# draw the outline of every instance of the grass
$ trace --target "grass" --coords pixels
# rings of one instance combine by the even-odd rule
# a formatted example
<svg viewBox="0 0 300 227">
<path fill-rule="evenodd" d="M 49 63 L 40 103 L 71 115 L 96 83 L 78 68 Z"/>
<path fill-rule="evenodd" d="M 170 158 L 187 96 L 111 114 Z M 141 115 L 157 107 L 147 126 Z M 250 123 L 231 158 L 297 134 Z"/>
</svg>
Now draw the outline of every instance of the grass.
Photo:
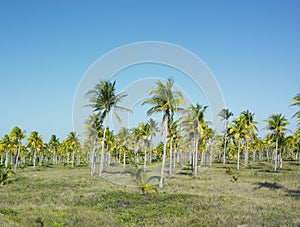
<svg viewBox="0 0 300 227">
<path fill-rule="evenodd" d="M 157 193 L 142 194 L 136 187 L 123 187 L 98 178 L 89 176 L 89 169 L 85 167 L 70 168 L 66 167 L 41 167 L 38 172 L 28 168 L 18 171 L 16 183 L 0 186 L 0 226 L 149 226 L 236 226 L 240 225 L 255 226 L 300 226 L 300 166 L 292 162 L 285 162 L 284 168 L 277 172 L 273 172 L 270 163 L 251 163 L 251 167 L 243 167 L 238 173 L 238 179 L 234 182 L 231 175 L 226 172 L 228 165 L 224 168 L 222 164 L 217 164 L 203 172 L 199 173 L 199 177 L 195 179 L 184 170 L 166 182 L 164 188 Z M 235 165 L 229 165 L 234 169 Z"/>
</svg>

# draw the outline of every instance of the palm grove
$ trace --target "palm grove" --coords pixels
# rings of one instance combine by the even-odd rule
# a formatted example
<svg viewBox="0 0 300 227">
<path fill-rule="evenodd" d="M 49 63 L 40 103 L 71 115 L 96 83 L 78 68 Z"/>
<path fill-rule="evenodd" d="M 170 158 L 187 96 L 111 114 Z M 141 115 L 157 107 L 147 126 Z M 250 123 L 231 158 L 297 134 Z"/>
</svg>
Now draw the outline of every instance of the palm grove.
<svg viewBox="0 0 300 227">
<path fill-rule="evenodd" d="M 86 97 L 89 101 L 88 106 L 92 108 L 92 112 L 86 122 L 83 142 L 75 132 L 70 132 L 65 139 L 61 141 L 53 134 L 49 141 L 45 142 L 39 133 L 34 131 L 27 135 L 25 131 L 16 126 L 7 134 L 3 136 L 0 142 L 0 165 L 7 169 L 11 168 L 16 172 L 18 168 L 29 166 L 35 169 L 43 165 L 67 165 L 74 167 L 82 164 L 89 165 L 91 175 L 97 174 L 101 177 L 105 168 L 110 166 L 117 165 L 125 167 L 130 166 L 136 166 L 146 172 L 147 167 L 156 164 L 160 164 L 159 187 L 163 186 L 164 179 L 172 177 L 176 168 L 189 167 L 194 177 L 197 177 L 198 171 L 202 166 L 211 166 L 214 162 L 235 163 L 238 171 L 241 165 L 248 166 L 249 160 L 273 162 L 274 172 L 283 167 L 283 160 L 300 160 L 300 92 L 295 96 L 290 105 L 299 108 L 293 117 L 297 118 L 298 126 L 296 132 L 290 132 L 288 128 L 289 123 L 286 117 L 281 114 L 272 114 L 263 122 L 264 126 L 261 130 L 265 130 L 268 134 L 263 138 L 258 137 L 258 123 L 255 119 L 254 114 L 247 110 L 234 117 L 232 112 L 228 109 L 220 110 L 219 117 L 224 123 L 224 130 L 220 135 L 212 129 L 212 123 L 205 119 L 205 112 L 209 107 L 196 103 L 185 107 L 185 101 L 180 91 L 175 90 L 173 80 L 164 81 L 158 80 L 155 87 L 150 90 L 148 98 L 142 104 L 148 107 L 147 115 L 149 120 L 141 123 L 130 129 L 123 127 L 117 132 L 111 131 L 108 126 L 109 117 L 115 118 L 121 123 L 118 111 L 131 111 L 121 105 L 127 94 L 123 93 L 116 93 L 116 82 L 100 81 L 92 90 L 87 92 Z M 160 113 L 162 117 L 159 122 L 152 119 L 152 114 Z M 155 145 L 153 141 L 158 134 L 162 140 Z"/>
</svg>

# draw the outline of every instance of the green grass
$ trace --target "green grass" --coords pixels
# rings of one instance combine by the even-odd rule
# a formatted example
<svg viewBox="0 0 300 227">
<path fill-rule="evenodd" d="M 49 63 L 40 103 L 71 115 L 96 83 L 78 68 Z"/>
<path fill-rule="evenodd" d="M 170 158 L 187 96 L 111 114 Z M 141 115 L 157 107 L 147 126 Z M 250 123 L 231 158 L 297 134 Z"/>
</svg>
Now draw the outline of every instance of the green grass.
<svg viewBox="0 0 300 227">
<path fill-rule="evenodd" d="M 18 171 L 16 176 L 17 180 L 14 184 L 5 185 L 0 187 L 0 226 L 135 226 L 236 226 L 240 225 L 255 226 L 300 226 L 300 164 L 285 161 L 283 169 L 276 172 L 272 172 L 272 166 L 268 163 L 251 163 L 250 167 L 244 167 L 239 171 L 237 182 L 232 181 L 232 175 L 227 174 L 223 165 L 217 164 L 203 172 L 199 173 L 199 177 L 195 179 L 184 171 L 179 172 L 174 178 L 165 182 L 164 188 L 157 193 L 142 194 L 136 187 L 123 187 L 98 178 L 89 176 L 89 169 L 85 167 L 78 167 L 73 169 L 66 167 L 45 167 L 37 171 L 27 168 Z M 236 166 L 232 165 L 232 170 Z"/>
</svg>

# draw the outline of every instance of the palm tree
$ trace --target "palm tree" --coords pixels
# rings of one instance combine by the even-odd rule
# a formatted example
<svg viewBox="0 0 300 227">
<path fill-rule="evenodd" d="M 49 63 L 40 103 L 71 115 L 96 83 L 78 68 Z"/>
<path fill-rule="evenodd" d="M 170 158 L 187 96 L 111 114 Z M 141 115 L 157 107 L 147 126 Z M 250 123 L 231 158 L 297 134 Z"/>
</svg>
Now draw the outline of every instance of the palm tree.
<svg viewBox="0 0 300 227">
<path fill-rule="evenodd" d="M 27 147 L 30 148 L 33 153 L 33 167 L 35 170 L 36 164 L 37 153 L 41 151 L 45 145 L 45 144 L 42 139 L 42 137 L 37 133 L 39 132 L 33 131 L 30 135 L 27 140 Z"/>
<path fill-rule="evenodd" d="M 151 118 L 148 121 L 150 134 L 149 139 L 150 148 L 149 159 L 150 164 L 152 161 L 152 152 L 153 148 L 152 143 L 153 138 L 157 135 L 156 134 L 159 130 L 157 121 Z"/>
<path fill-rule="evenodd" d="M 9 136 L 7 135 L 8 134 L 4 135 L 0 142 L 0 149 L 4 151 L 5 153 L 5 167 L 8 167 L 9 161 L 9 152 L 11 151 L 12 147 L 12 142 Z"/>
<path fill-rule="evenodd" d="M 230 117 L 234 115 L 233 114 L 228 108 L 225 108 L 220 111 L 219 116 L 220 116 L 222 121 L 225 121 L 224 132 L 224 149 L 223 160 L 223 164 L 226 164 L 226 157 L 227 141 L 227 130 L 228 122 Z"/>
<path fill-rule="evenodd" d="M 269 118 L 264 121 L 267 122 L 267 126 L 263 129 L 269 130 L 270 131 L 269 135 L 274 138 L 275 138 L 276 143 L 275 147 L 274 160 L 274 169 L 276 172 L 277 168 L 278 144 L 279 138 L 284 132 L 288 130 L 286 127 L 289 123 L 287 119 L 281 114 L 272 114 Z"/>
<path fill-rule="evenodd" d="M 15 145 L 16 149 L 16 155 L 14 167 L 14 171 L 16 172 L 18 164 L 19 159 L 20 149 L 21 141 L 25 138 L 25 134 L 26 132 L 21 130 L 19 127 L 14 127 L 10 133 L 10 137 L 13 144 Z"/>
<path fill-rule="evenodd" d="M 237 118 L 233 119 L 232 123 L 229 127 L 229 132 L 237 142 L 238 144 L 238 149 L 237 166 L 237 170 L 239 170 L 240 156 L 241 147 L 242 139 L 244 139 L 247 137 L 248 129 L 246 125 L 246 118 L 242 115 L 241 115 Z"/>
<path fill-rule="evenodd" d="M 168 137 L 169 125 L 170 122 L 173 118 L 174 113 L 180 110 L 180 105 L 184 104 L 184 100 L 183 96 L 180 91 L 173 89 L 174 83 L 170 78 L 165 83 L 160 80 L 159 79 L 156 83 L 157 86 L 149 91 L 149 98 L 142 103 L 142 105 L 148 104 L 152 106 L 147 112 L 148 117 L 149 116 L 155 113 L 163 113 L 162 124 L 163 144 L 164 144 L 162 164 L 161 172 L 161 176 L 159 184 L 159 187 L 163 187 L 164 169 L 166 157 L 166 150 Z"/>
<path fill-rule="evenodd" d="M 94 89 L 88 92 L 87 96 L 90 102 L 89 106 L 91 106 L 94 112 L 99 114 L 100 125 L 104 124 L 104 130 L 103 137 L 101 145 L 101 156 L 99 172 L 99 175 L 101 178 L 103 169 L 104 161 L 104 149 L 106 134 L 106 130 L 108 126 L 108 117 L 110 112 L 113 111 L 116 118 L 120 121 L 122 121 L 118 115 L 114 110 L 123 110 L 130 111 L 128 108 L 122 107 L 118 105 L 127 94 L 123 92 L 119 94 L 116 94 L 116 90 L 115 86 L 116 82 L 112 82 L 104 80 L 94 86 Z"/>
<path fill-rule="evenodd" d="M 77 135 L 76 136 L 76 132 L 69 132 L 69 135 L 68 133 L 67 137 L 64 142 L 65 143 L 65 147 L 67 151 L 71 151 L 71 162 L 73 168 L 74 166 L 75 158 L 75 154 L 79 155 L 80 145 L 80 141 Z"/>
<path fill-rule="evenodd" d="M 57 164 L 58 160 L 57 159 L 58 151 L 60 144 L 59 139 L 55 136 L 57 135 L 51 135 L 51 137 L 48 143 L 49 147 L 49 150 L 52 155 L 52 162 L 53 164 Z"/>
<path fill-rule="evenodd" d="M 252 113 L 248 110 L 246 110 L 241 113 L 245 118 L 245 122 L 248 129 L 248 135 L 246 141 L 246 145 L 244 161 L 244 165 L 246 165 L 248 164 L 248 160 L 249 154 L 248 156 L 249 150 L 248 152 L 249 142 L 249 138 L 254 138 L 257 130 L 256 124 L 258 124 L 258 122 L 254 120 L 254 113 Z"/>
<path fill-rule="evenodd" d="M 194 150 L 192 157 L 192 167 L 194 174 L 195 177 L 197 177 L 197 173 L 198 163 L 197 164 L 198 158 L 198 145 L 200 137 L 204 135 L 204 131 L 207 123 L 204 119 L 204 113 L 208 106 L 201 106 L 201 105 L 197 103 L 196 105 L 191 104 L 188 109 L 187 111 L 187 115 L 184 117 L 183 122 L 185 129 L 193 138 L 193 142 L 194 142 L 193 146 Z"/>
<path fill-rule="evenodd" d="M 123 150 L 123 166 L 125 169 L 126 163 L 126 154 L 129 149 L 131 142 L 132 138 L 131 138 L 132 136 L 129 129 L 122 127 L 119 131 L 117 135 L 117 139 L 119 142 L 119 147 L 122 152 Z"/>
<path fill-rule="evenodd" d="M 102 129 L 101 127 L 101 123 L 99 119 L 100 112 L 95 114 L 91 114 L 85 122 L 86 125 L 83 127 L 87 130 L 84 133 L 84 134 L 90 142 L 91 146 L 90 162 L 91 168 L 91 176 L 93 176 L 95 172 L 96 168 L 96 155 L 97 145 L 98 141 L 101 136 Z"/>
<path fill-rule="evenodd" d="M 289 105 L 292 106 L 296 106 L 300 107 L 300 93 L 298 93 L 293 99 L 291 104 Z M 292 116 L 298 118 L 298 124 L 300 127 L 300 110 L 299 110 Z"/>
</svg>

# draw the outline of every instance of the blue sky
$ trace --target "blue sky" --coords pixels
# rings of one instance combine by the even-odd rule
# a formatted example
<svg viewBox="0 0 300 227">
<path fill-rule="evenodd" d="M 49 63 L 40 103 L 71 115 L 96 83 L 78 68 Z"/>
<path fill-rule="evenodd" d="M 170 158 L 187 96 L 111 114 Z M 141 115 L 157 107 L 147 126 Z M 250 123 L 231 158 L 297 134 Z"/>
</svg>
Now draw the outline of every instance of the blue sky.
<svg viewBox="0 0 300 227">
<path fill-rule="evenodd" d="M 281 1 L 277 0 L 267 1 L 147 1 L 73 1 L 69 0 L 59 1 L 8 1 L 0 0 L 0 79 L 0 100 L 1 104 L 0 119 L 0 137 L 7 133 L 16 125 L 26 130 L 28 135 L 33 130 L 39 131 L 47 142 L 51 134 L 57 134 L 62 140 L 72 128 L 72 108 L 74 95 L 82 77 L 90 65 L 105 53 L 120 46 L 141 41 L 160 41 L 173 43 L 189 50 L 201 58 L 208 66 L 216 78 L 222 90 L 227 107 L 237 115 L 242 111 L 248 109 L 255 114 L 257 120 L 262 121 L 273 113 L 282 113 L 291 120 L 291 130 L 295 129 L 295 121 L 290 118 L 297 109 L 289 107 L 291 100 L 299 90 L 300 31 L 300 2 L 295 0 Z M 205 103 L 201 96 L 197 102 Z M 259 127 L 263 127 L 263 122 Z"/>
</svg>

